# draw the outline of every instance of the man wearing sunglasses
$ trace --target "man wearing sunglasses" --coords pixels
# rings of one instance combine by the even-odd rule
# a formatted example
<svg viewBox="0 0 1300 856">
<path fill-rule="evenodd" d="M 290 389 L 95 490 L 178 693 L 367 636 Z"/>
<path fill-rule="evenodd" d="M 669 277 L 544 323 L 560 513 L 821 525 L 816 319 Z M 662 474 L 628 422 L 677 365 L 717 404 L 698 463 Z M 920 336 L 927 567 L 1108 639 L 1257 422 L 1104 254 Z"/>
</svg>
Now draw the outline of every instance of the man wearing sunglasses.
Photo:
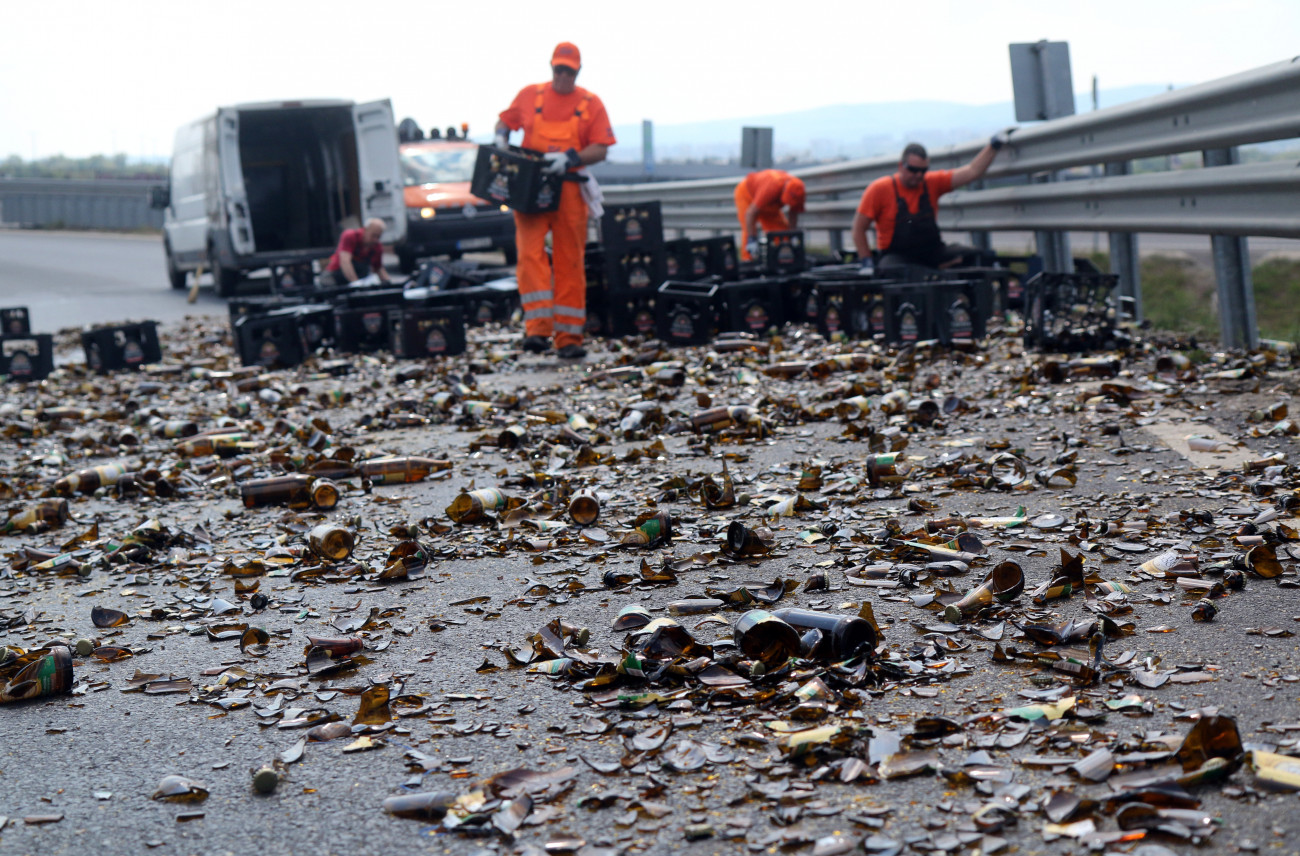
<svg viewBox="0 0 1300 856">
<path fill-rule="evenodd" d="M 928 153 L 920 143 L 910 143 L 904 148 L 897 173 L 874 180 L 864 192 L 853 221 L 852 232 L 855 247 L 862 260 L 871 257 L 866 232 L 874 223 L 880 255 L 876 270 L 907 265 L 935 268 L 945 268 L 973 260 L 975 248 L 942 242 L 936 218 L 937 202 L 942 195 L 981 178 L 1010 134 L 1009 130 L 995 135 L 970 163 L 956 169 L 930 171 Z"/>
</svg>

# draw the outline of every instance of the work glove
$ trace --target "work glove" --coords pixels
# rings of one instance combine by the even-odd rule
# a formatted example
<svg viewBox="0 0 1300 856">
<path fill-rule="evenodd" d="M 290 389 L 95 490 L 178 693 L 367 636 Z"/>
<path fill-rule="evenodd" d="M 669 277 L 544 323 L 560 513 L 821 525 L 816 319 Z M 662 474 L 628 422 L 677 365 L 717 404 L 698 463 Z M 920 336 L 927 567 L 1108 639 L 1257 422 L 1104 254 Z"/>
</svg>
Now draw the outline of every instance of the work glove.
<svg viewBox="0 0 1300 856">
<path fill-rule="evenodd" d="M 760 245 L 758 240 L 750 240 L 746 246 L 746 253 L 752 258 L 757 258 L 760 253 Z"/>
<path fill-rule="evenodd" d="M 543 169 L 546 174 L 560 175 L 564 174 L 569 168 L 569 159 L 567 153 L 563 152 L 549 152 L 544 155 L 545 165 Z"/>
<path fill-rule="evenodd" d="M 508 149 L 508 131 L 500 131 L 495 136 L 494 141 L 494 145 L 498 148 L 503 150 Z"/>
<path fill-rule="evenodd" d="M 874 261 L 870 256 L 866 260 L 861 263 L 859 270 L 859 275 L 864 276 L 873 276 L 875 271 L 874 265 Z"/>
<path fill-rule="evenodd" d="M 1000 150 L 1009 141 L 1010 135 L 1016 130 L 1015 126 L 999 132 L 993 135 L 989 141 L 989 145 L 996 151 Z"/>
</svg>

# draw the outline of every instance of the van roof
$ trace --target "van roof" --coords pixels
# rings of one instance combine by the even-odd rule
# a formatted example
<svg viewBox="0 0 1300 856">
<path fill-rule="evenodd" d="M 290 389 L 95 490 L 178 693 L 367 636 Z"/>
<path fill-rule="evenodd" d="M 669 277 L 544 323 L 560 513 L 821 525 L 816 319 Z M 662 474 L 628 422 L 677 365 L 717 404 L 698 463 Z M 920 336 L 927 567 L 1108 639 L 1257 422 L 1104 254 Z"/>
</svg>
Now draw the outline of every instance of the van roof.
<svg viewBox="0 0 1300 856">
<path fill-rule="evenodd" d="M 299 99 L 291 100 L 241 103 L 221 109 L 235 109 L 243 111 L 252 110 L 263 110 L 324 107 L 349 107 L 355 105 L 354 101 L 339 99 Z"/>
</svg>

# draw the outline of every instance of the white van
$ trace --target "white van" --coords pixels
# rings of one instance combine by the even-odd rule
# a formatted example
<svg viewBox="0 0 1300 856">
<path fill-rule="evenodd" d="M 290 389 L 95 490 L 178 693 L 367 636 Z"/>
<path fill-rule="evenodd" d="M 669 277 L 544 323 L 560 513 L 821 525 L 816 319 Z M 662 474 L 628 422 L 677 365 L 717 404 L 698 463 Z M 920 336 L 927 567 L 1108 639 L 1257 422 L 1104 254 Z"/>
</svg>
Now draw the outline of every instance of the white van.
<svg viewBox="0 0 1300 856">
<path fill-rule="evenodd" d="M 185 288 L 187 274 L 202 266 L 211 272 L 219 295 L 228 296 L 247 271 L 270 268 L 273 291 L 283 272 L 302 268 L 333 253 L 342 231 L 376 216 L 386 222 L 383 243 L 398 242 L 407 232 L 397 132 L 388 100 L 359 104 L 348 101 L 318 100 L 258 103 L 219 108 L 216 113 L 182 127 L 177 131 L 168 184 L 154 202 L 165 209 L 164 238 L 168 277 L 173 288 Z"/>
</svg>

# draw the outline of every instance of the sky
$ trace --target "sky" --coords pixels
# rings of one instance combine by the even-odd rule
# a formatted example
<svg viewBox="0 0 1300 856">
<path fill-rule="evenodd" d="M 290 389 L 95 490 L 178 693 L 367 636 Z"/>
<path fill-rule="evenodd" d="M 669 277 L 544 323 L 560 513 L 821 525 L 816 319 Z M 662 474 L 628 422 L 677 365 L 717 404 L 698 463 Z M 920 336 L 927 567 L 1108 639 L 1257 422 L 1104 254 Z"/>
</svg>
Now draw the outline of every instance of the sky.
<svg viewBox="0 0 1300 856">
<path fill-rule="evenodd" d="M 1093 0 L 1089 2 L 994 0 L 886 4 L 865 0 L 788 3 L 690 2 L 573 3 L 554 0 L 369 0 L 256 0 L 130 0 L 119 4 L 68 0 L 58 3 L 9 3 L 4 10 L 4 46 L 0 53 L 0 157 L 124 153 L 131 157 L 168 157 L 176 128 L 223 105 L 252 101 L 316 98 L 391 99 L 398 119 L 412 115 L 424 128 L 469 122 L 473 138 L 488 139 L 497 114 L 523 85 L 549 79 L 549 56 L 557 41 L 574 41 L 582 51 L 583 69 L 577 82 L 600 96 L 616 126 L 648 120 L 667 125 L 710 119 L 763 115 L 827 105 L 930 99 L 980 105 L 1012 99 L 1007 44 L 1045 39 L 1069 42 L 1076 91 L 1086 91 L 1094 74 L 1104 90 L 1136 84 L 1195 84 L 1293 58 L 1300 25 L 1300 4 L 1290 0 L 1248 0 L 1226 5 L 1219 0 Z"/>
</svg>

